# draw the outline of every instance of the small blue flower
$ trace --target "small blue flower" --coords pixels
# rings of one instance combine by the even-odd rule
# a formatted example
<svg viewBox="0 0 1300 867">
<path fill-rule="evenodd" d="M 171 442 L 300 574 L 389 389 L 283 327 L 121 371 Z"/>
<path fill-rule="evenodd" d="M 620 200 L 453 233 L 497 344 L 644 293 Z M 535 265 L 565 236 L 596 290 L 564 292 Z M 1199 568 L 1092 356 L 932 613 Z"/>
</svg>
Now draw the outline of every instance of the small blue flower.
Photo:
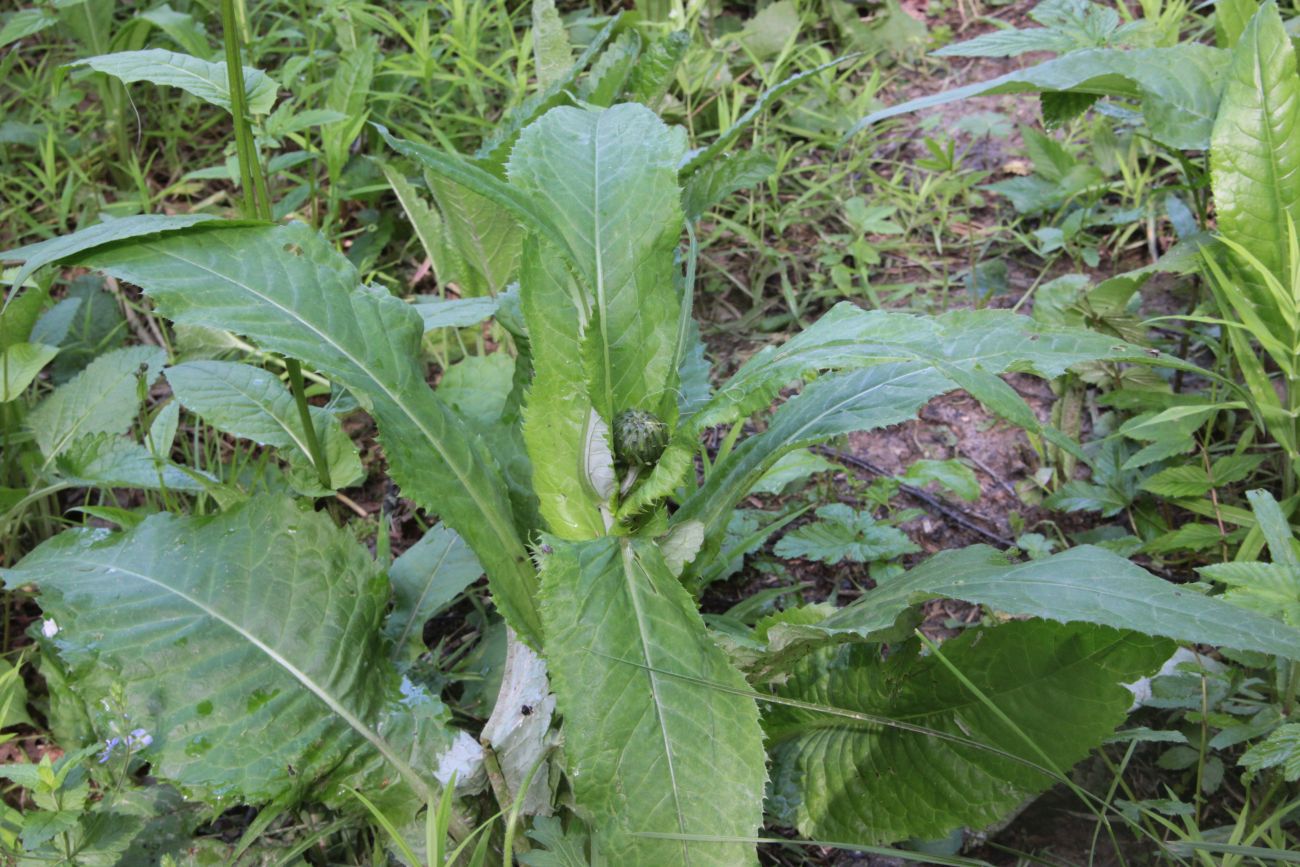
<svg viewBox="0 0 1300 867">
<path fill-rule="evenodd" d="M 113 737 L 106 741 L 106 746 L 99 756 L 98 763 L 102 764 L 107 762 L 111 756 L 114 749 L 121 743 L 121 739 L 117 737 Z"/>
<path fill-rule="evenodd" d="M 144 728 L 139 728 L 132 731 L 128 737 L 127 742 L 128 746 L 135 748 L 142 749 L 151 745 L 153 741 L 152 737 Z"/>
</svg>

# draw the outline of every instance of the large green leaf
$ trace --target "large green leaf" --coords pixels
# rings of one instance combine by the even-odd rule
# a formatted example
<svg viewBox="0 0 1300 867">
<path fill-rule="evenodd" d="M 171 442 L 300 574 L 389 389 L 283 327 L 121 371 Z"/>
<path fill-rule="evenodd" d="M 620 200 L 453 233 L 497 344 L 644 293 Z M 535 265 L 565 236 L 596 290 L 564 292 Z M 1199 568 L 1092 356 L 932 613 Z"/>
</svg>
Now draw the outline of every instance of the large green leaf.
<svg viewBox="0 0 1300 867">
<path fill-rule="evenodd" d="M 612 864 L 652 867 L 676 865 L 748 865 L 755 862 L 753 844 L 726 841 L 727 837 L 752 838 L 760 822 L 765 765 L 756 707 L 742 678 L 710 638 L 693 601 L 670 572 L 657 547 L 649 541 L 610 537 L 582 543 L 555 542 L 543 565 L 543 614 L 547 634 L 546 654 L 566 731 L 565 754 L 578 803 L 592 815 L 600 846 Z M 639 834 L 718 836 L 725 841 L 671 839 Z"/>
<path fill-rule="evenodd" d="M 1269 1 L 1252 18 L 1234 49 L 1224 90 L 1223 107 L 1214 126 L 1211 143 L 1211 172 L 1218 229 L 1225 237 L 1242 245 L 1286 285 L 1289 281 L 1287 218 L 1300 221 L 1300 77 L 1297 73 L 1295 53 L 1275 3 Z"/>
<path fill-rule="evenodd" d="M 392 136 L 386 128 L 377 124 L 373 126 L 387 144 L 399 153 L 416 161 L 426 170 L 439 178 L 449 181 L 507 210 L 531 230 L 544 235 L 572 258 L 565 235 L 560 232 L 550 213 L 538 207 L 531 198 L 481 167 L 470 162 L 461 156 L 418 143 L 405 141 Z"/>
<path fill-rule="evenodd" d="M 539 499 L 541 513 L 552 533 L 565 539 L 590 539 L 604 534 L 605 527 L 600 508 L 603 499 L 587 479 L 587 457 L 594 432 L 589 432 L 593 411 L 582 366 L 574 362 L 581 355 L 581 332 L 585 311 L 574 278 L 553 246 L 534 235 L 525 240 L 521 274 L 522 305 L 534 360 L 534 374 L 524 411 L 524 437 L 533 465 L 533 485 Z"/>
<path fill-rule="evenodd" d="M 1048 378 L 1058 376 L 1075 363 L 1104 359 L 1150 362 L 1156 360 L 1138 348 L 1086 330 L 1045 327 L 1028 318 L 1003 311 L 954 311 L 934 318 L 889 311 L 866 311 L 846 302 L 836 306 L 814 325 L 778 347 L 768 347 L 753 356 L 676 432 L 673 442 L 645 484 L 623 503 L 626 514 L 670 493 L 691 462 L 699 434 L 710 426 L 738 421 L 768 406 L 786 385 L 821 371 L 858 369 L 901 362 L 916 362 L 907 372 L 919 372 L 929 389 L 938 385 L 931 372 L 948 384 L 929 395 L 959 387 L 988 383 L 991 376 L 1010 371 L 1029 371 Z M 900 416 L 894 404 L 870 405 L 847 391 L 841 395 L 817 392 L 826 405 L 813 410 L 812 428 L 790 443 L 790 448 L 830 437 L 822 429 L 843 433 L 865 427 L 844 427 L 834 422 L 841 403 L 853 406 L 852 413 L 891 418 L 883 424 L 905 420 L 915 409 Z M 747 481 L 751 485 L 783 452 L 784 445 L 771 433 L 749 458 L 758 473 Z M 996 411 L 1013 414 L 1025 405 L 1000 391 Z M 1158 356 L 1161 364 L 1180 365 L 1176 359 Z M 1024 408 L 1018 416 L 1037 423 Z M 911 378 L 906 388 L 914 391 L 919 380 Z M 712 498 L 701 506 L 724 502 Z"/>
<path fill-rule="evenodd" d="M 127 83 L 146 81 L 157 85 L 177 87 L 227 111 L 232 111 L 226 61 L 214 62 L 176 52 L 156 48 L 136 51 L 127 51 L 88 58 L 74 62 L 73 66 L 86 66 Z M 276 98 L 277 86 L 273 79 L 256 69 L 244 66 L 243 71 L 248 110 L 255 115 L 268 114 Z"/>
<path fill-rule="evenodd" d="M 388 571 L 393 590 L 393 608 L 385 624 L 385 633 L 394 641 L 394 654 L 410 661 L 425 650 L 422 636 L 424 623 L 449 604 L 467 587 L 482 575 L 483 569 L 474 554 L 457 534 L 442 524 L 436 524 L 425 533 L 418 542 L 394 561 Z"/>
<path fill-rule="evenodd" d="M 850 712 L 838 714 L 774 703 L 763 719 L 773 759 L 771 810 L 806 836 L 872 845 L 915 837 L 935 839 L 960 826 L 983 827 L 1003 817 L 1026 798 L 1052 785 L 1054 778 L 1002 754 L 970 745 L 973 741 L 1055 771 L 1066 771 L 1123 722 L 1133 695 L 1121 685 L 1150 673 L 1169 657 L 1169 642 L 1083 624 L 1065 627 L 1035 619 L 968 632 L 942 645 L 941 653 L 1033 742 L 1035 750 L 934 656 L 921 657 L 914 641 L 883 659 L 875 646 L 853 645 L 830 648 L 803 660 L 777 692 L 780 697 Z M 852 714 L 896 720 L 950 737 L 890 727 Z"/>
<path fill-rule="evenodd" d="M 987 81 L 920 98 L 874 112 L 856 124 L 850 135 L 880 120 L 974 96 L 1015 93 L 1072 93 L 1142 99 L 1143 111 L 1154 137 L 1169 146 L 1181 149 L 1203 149 L 1208 145 L 1218 109 L 1228 52 L 1193 42 L 1170 47 L 1132 50 L 1094 49 L 1079 51 Z"/>
<path fill-rule="evenodd" d="M 313 490 L 319 487 L 307 444 L 306 433 L 293 397 L 288 388 L 276 377 L 263 369 L 244 364 L 220 361 L 196 361 L 173 366 L 166 370 L 166 376 L 178 401 L 218 430 L 262 444 L 284 449 L 292 467 L 311 471 L 295 473 L 295 483 Z M 337 490 L 354 484 L 365 475 L 357 450 L 334 415 L 322 408 L 310 407 L 310 413 L 329 468 L 331 483 Z"/>
<path fill-rule="evenodd" d="M 463 420 L 436 398 L 425 382 L 419 351 L 423 328 L 419 313 L 393 296 L 359 287 L 360 279 L 352 265 L 315 232 L 297 223 L 280 226 L 212 225 L 81 253 L 75 261 L 137 284 L 156 300 L 159 310 L 178 324 L 218 328 L 249 335 L 265 348 L 297 358 L 337 379 L 368 404 L 378 423 L 391 474 L 411 499 L 438 514 L 476 549 L 487 570 L 495 600 L 515 628 L 528 642 L 541 637 L 532 594 L 536 580 L 524 546 L 515 530 L 505 483 L 487 447 L 470 434 Z"/>
<path fill-rule="evenodd" d="M 27 421 L 46 460 L 50 461 L 79 437 L 100 433 L 123 434 L 137 417 L 139 406 L 137 395 L 141 376 L 150 384 L 157 375 L 166 356 L 160 348 L 148 346 L 139 346 L 113 351 L 102 355 L 71 380 L 58 388 L 32 411 Z"/>
<path fill-rule="evenodd" d="M 440 286 L 455 281 L 458 264 L 455 252 L 451 249 L 444 220 L 439 212 L 424 201 L 412 183 L 395 167 L 387 163 L 380 163 L 382 170 L 429 260 L 435 277 Z"/>
<path fill-rule="evenodd" d="M 584 354 L 592 401 L 605 420 L 632 407 L 662 413 L 675 406 L 674 351 L 680 304 L 674 284 L 674 250 L 683 226 L 675 171 L 687 144 L 681 128 L 670 128 L 645 106 L 629 103 L 602 110 L 555 108 L 524 130 L 512 152 L 508 168 L 510 182 L 534 202 L 537 209 L 552 213 L 572 255 L 592 312 L 586 326 Z"/>
<path fill-rule="evenodd" d="M 14 275 L 11 284 L 16 290 L 7 295 L 4 305 L 6 309 L 26 279 L 39 268 L 66 258 L 76 253 L 116 241 L 165 232 L 182 230 L 198 223 L 217 219 L 211 215 L 196 214 L 180 216 L 138 215 L 108 221 L 82 229 L 74 234 L 55 238 L 0 253 L 0 260 L 21 261 L 22 265 Z"/>
<path fill-rule="evenodd" d="M 6 18 L 3 25 L 0 29 L 0 49 L 16 41 L 37 33 L 59 22 L 59 18 L 51 12 L 42 8 L 30 8 L 16 11 Z"/>
<path fill-rule="evenodd" d="M 464 295 L 470 297 L 486 295 L 494 296 L 503 292 L 518 267 L 522 231 L 510 211 L 454 181 L 431 174 L 430 185 L 442 214 L 448 239 L 465 272 L 457 276 Z"/>
<path fill-rule="evenodd" d="M 996 550 L 982 545 L 942 552 L 901 576 L 890 579 L 861 598 L 815 624 L 773 627 L 779 643 L 786 646 L 798 641 L 822 641 L 833 637 L 866 639 L 892 626 L 899 615 L 913 605 L 935 597 L 959 599 L 1014 615 L 1038 617 L 1065 622 L 1083 622 L 1194 643 L 1208 644 L 1300 659 L 1300 630 L 1156 577 L 1126 559 L 1100 548 L 1083 546 L 1042 559 L 1013 564 Z"/>
<path fill-rule="evenodd" d="M 713 546 L 719 542 L 733 508 L 780 459 L 791 451 L 851 432 L 870 430 L 910 420 L 931 399 L 953 388 L 953 383 L 932 367 L 916 362 L 896 362 L 819 379 L 779 408 L 765 432 L 743 440 L 737 448 L 714 466 L 704 485 L 686 499 L 674 516 L 675 522 L 702 521 Z"/>
<path fill-rule="evenodd" d="M 388 600 L 387 584 L 364 549 L 322 514 L 305 511 L 286 498 L 267 497 L 209 519 L 156 514 L 128 533 L 109 534 L 102 530 L 68 530 L 39 547 L 14 568 L 0 573 L 9 586 L 36 584 L 44 610 L 61 626 L 54 642 L 83 700 L 91 704 L 107 697 L 114 682 L 122 685 L 130 722 L 153 736 L 147 755 L 155 773 L 212 800 L 263 802 L 301 792 L 313 781 L 382 757 L 390 762 L 389 777 L 426 796 L 431 787 L 415 768 L 429 769 L 450 739 L 437 701 L 408 687 L 403 695 L 379 629 Z M 423 755 L 411 755 L 412 743 L 423 745 Z M 423 727 L 413 731 L 410 720 L 418 717 Z"/>
<path fill-rule="evenodd" d="M 350 157 L 350 146 L 363 128 L 369 114 L 368 99 L 375 70 L 377 50 L 373 40 L 366 40 L 341 53 L 337 63 L 331 72 L 325 103 L 326 109 L 342 115 L 342 119 L 323 125 L 320 130 L 321 142 L 329 177 L 332 183 L 337 183 L 343 168 Z"/>
</svg>

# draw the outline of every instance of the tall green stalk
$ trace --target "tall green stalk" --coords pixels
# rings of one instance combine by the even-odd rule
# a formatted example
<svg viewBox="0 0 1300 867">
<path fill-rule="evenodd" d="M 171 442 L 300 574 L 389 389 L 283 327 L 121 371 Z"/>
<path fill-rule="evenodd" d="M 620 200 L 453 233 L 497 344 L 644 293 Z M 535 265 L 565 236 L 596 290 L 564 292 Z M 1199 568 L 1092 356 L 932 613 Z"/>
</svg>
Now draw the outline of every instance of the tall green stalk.
<svg viewBox="0 0 1300 867">
<path fill-rule="evenodd" d="M 226 59 L 237 154 L 241 176 L 242 208 L 245 217 L 272 221 L 273 217 L 266 180 L 257 157 L 256 146 L 248 118 L 241 54 L 240 38 L 234 0 L 221 0 L 223 37 Z M 290 386 L 304 432 L 307 447 L 324 490 L 332 490 L 329 468 L 319 441 L 306 397 L 301 365 L 295 358 L 285 358 Z"/>
</svg>

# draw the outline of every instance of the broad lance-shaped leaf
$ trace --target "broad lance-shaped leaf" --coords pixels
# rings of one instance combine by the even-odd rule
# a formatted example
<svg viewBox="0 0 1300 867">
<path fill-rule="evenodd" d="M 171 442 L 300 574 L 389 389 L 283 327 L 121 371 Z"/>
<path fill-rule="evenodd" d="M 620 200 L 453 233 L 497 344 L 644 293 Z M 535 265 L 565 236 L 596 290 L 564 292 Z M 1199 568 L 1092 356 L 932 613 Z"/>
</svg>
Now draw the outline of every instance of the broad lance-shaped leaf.
<svg viewBox="0 0 1300 867">
<path fill-rule="evenodd" d="M 446 236 L 462 266 L 463 273 L 455 275 L 466 296 L 495 296 L 505 291 L 518 266 L 522 233 L 515 217 L 509 210 L 456 182 L 430 173 L 429 184 L 444 221 Z"/>
<path fill-rule="evenodd" d="M 553 246 L 534 235 L 525 239 L 521 273 L 521 300 L 534 362 L 534 377 L 525 400 L 523 434 L 533 466 L 532 484 L 540 502 L 540 511 L 551 532 L 565 539 L 591 539 L 605 534 L 605 527 L 600 508 L 602 500 L 586 476 L 589 421 L 593 411 L 582 366 L 574 361 L 581 355 L 581 332 L 585 305 L 571 273 Z"/>
<path fill-rule="evenodd" d="M 395 151 L 416 161 L 430 173 L 460 186 L 508 211 L 531 230 L 544 235 L 572 258 L 565 235 L 560 232 L 550 213 L 537 207 L 531 198 L 481 167 L 474 164 L 458 154 L 447 152 L 418 143 L 405 141 L 392 136 L 386 128 L 378 124 L 371 124 L 381 137 Z"/>
<path fill-rule="evenodd" d="M 422 635 L 424 623 L 453 601 L 457 596 L 482 575 L 483 570 L 478 560 L 457 533 L 440 523 L 430 528 L 419 541 L 394 561 L 387 572 L 393 589 L 394 605 L 385 625 L 385 634 L 393 640 L 395 657 L 412 660 L 425 649 Z"/>
<path fill-rule="evenodd" d="M 415 768 L 431 768 L 438 753 L 410 756 L 411 740 L 436 748 L 450 742 L 443 711 L 422 692 L 408 695 L 434 712 L 420 717 L 436 730 L 405 731 L 410 741 L 393 739 L 389 726 L 404 731 L 398 715 L 388 718 L 404 699 L 379 631 L 388 599 L 388 586 L 363 548 L 322 514 L 303 510 L 287 498 L 266 496 L 209 519 L 155 514 L 131 531 L 67 530 L 37 548 L 14 568 L 0 572 L 8 586 L 37 585 L 44 611 L 62 627 L 54 642 L 81 697 L 89 704 L 107 697 L 114 682 L 124 686 L 127 716 L 154 738 L 147 755 L 155 773 L 209 798 L 264 802 L 302 791 L 306 783 L 370 761 L 375 752 L 390 761 L 389 782 L 403 781 L 423 798 L 431 787 Z"/>
<path fill-rule="evenodd" d="M 440 213 L 424 201 L 412 183 L 394 166 L 387 163 L 379 163 L 382 170 L 431 264 L 434 276 L 441 286 L 455 279 L 455 254 L 450 248 L 445 224 Z"/>
<path fill-rule="evenodd" d="M 775 645 L 788 647 L 796 642 L 816 643 L 830 638 L 865 639 L 892 626 L 898 615 L 917 603 L 933 598 L 952 598 L 983 605 L 1011 615 L 1039 617 L 1067 623 L 1084 622 L 1192 643 L 1206 644 L 1300 659 L 1300 629 L 1165 581 L 1118 555 L 1097 547 L 1083 546 L 1045 558 L 1011 564 L 1002 553 L 981 544 L 958 550 L 941 552 L 903 575 L 887 580 L 860 599 L 812 625 L 777 625 L 768 633 Z"/>
<path fill-rule="evenodd" d="M 674 285 L 674 249 L 683 227 L 675 169 L 686 146 L 684 131 L 669 127 L 643 105 L 629 103 L 598 111 L 562 107 L 551 110 L 525 130 L 512 151 L 508 169 L 511 184 L 526 194 L 537 208 L 552 214 L 566 241 L 592 310 L 586 325 L 584 355 L 592 401 L 606 422 L 625 409 L 641 409 L 665 415 L 675 410 L 674 351 L 680 304 Z"/>
<path fill-rule="evenodd" d="M 139 380 L 142 375 L 148 384 L 156 378 L 165 359 L 163 350 L 149 345 L 116 350 L 102 355 L 71 380 L 58 388 L 32 411 L 26 420 L 47 462 L 51 461 L 77 438 L 98 433 L 124 434 L 137 417 Z"/>
<path fill-rule="evenodd" d="M 705 525 L 711 548 L 719 544 L 733 508 L 783 456 L 797 449 L 852 432 L 870 430 L 910 420 L 931 399 L 952 389 L 954 384 L 935 369 L 921 362 L 897 362 L 819 379 L 778 409 L 766 431 L 743 440 L 731 454 L 716 464 L 703 486 L 684 501 L 673 517 L 674 522 L 699 521 Z"/>
<path fill-rule="evenodd" d="M 495 600 L 518 633 L 528 641 L 537 642 L 541 634 L 533 597 L 536 578 L 524 547 L 515 530 L 504 480 L 486 448 L 470 435 L 459 417 L 436 398 L 425 382 L 419 359 L 422 322 L 412 307 L 387 294 L 363 289 L 354 267 L 315 232 L 297 223 L 280 226 L 216 225 L 81 253 L 75 261 L 138 285 L 155 300 L 161 313 L 179 324 L 214 327 L 248 335 L 266 349 L 294 357 L 338 380 L 367 403 L 379 426 L 391 473 L 406 495 L 457 529 L 483 559 Z"/>
<path fill-rule="evenodd" d="M 285 449 L 292 465 L 309 472 L 295 472 L 295 486 L 302 484 L 313 492 L 320 487 L 312 466 L 304 428 L 292 394 L 278 378 L 263 369 L 244 364 L 220 361 L 196 361 L 173 366 L 166 370 L 166 376 L 178 401 L 218 430 L 265 445 Z M 311 407 L 310 411 L 319 441 L 323 447 L 333 486 L 338 490 L 354 484 L 365 475 L 357 451 L 334 415 L 322 408 Z"/>
<path fill-rule="evenodd" d="M 1243 246 L 1285 284 L 1289 281 L 1287 218 L 1300 222 L 1300 77 L 1297 73 L 1295 52 L 1274 2 L 1265 3 L 1250 21 L 1233 52 L 1224 92 L 1223 107 L 1214 126 L 1210 151 L 1212 180 L 1218 229 L 1225 237 Z"/>
<path fill-rule="evenodd" d="M 801 661 L 777 692 L 783 698 L 848 711 L 847 715 L 773 703 L 763 719 L 774 764 L 769 810 L 808 837 L 871 845 L 915 837 L 933 840 L 964 824 L 978 829 L 1002 818 L 1027 798 L 1054 783 L 1054 778 L 995 749 L 1044 768 L 1044 759 L 934 656 L 921 657 L 914 640 L 883 659 L 875 646 L 853 645 L 827 648 Z M 1153 672 L 1171 653 L 1169 642 L 1084 624 L 1065 627 L 1032 619 L 968 632 L 943 644 L 939 652 L 1045 753 L 1051 770 L 1066 772 L 1124 721 L 1133 695 L 1121 685 Z M 853 713 L 905 722 L 958 740 L 851 717 Z"/>
<path fill-rule="evenodd" d="M 700 433 L 710 426 L 738 421 L 766 408 L 786 385 L 820 371 L 849 370 L 906 361 L 943 369 L 948 390 L 972 381 L 985 383 L 987 376 L 1010 371 L 1029 371 L 1047 378 L 1059 375 L 1075 363 L 1105 359 L 1187 367 L 1177 359 L 1161 355 L 1154 358 L 1142 349 L 1087 330 L 1048 327 L 1006 311 L 954 311 L 934 318 L 890 311 L 866 311 L 846 302 L 836 306 L 812 326 L 778 347 L 767 347 L 748 360 L 676 433 L 673 441 L 650 476 L 622 505 L 621 514 L 628 514 L 670 493 L 691 464 Z M 822 419 L 830 418 L 835 408 L 833 403 L 819 412 Z M 862 410 L 864 402 L 846 394 L 842 397 Z"/>
<path fill-rule="evenodd" d="M 175 86 L 228 111 L 232 110 L 226 61 L 212 62 L 181 53 L 156 48 L 136 51 L 125 51 L 88 58 L 74 62 L 72 66 L 86 66 L 129 83 L 144 81 L 163 86 Z M 276 97 L 277 86 L 273 79 L 255 68 L 244 67 L 243 72 L 248 109 L 252 114 L 261 115 L 270 112 Z"/>
<path fill-rule="evenodd" d="M 0 261 L 22 261 L 22 265 L 13 277 L 11 284 L 17 290 L 31 274 L 41 267 L 61 260 L 76 253 L 111 242 L 169 231 L 179 231 L 198 223 L 218 219 L 210 215 L 196 214 L 180 216 L 140 215 L 107 221 L 81 230 L 71 235 L 59 237 L 0 253 Z M 4 305 L 7 310 L 17 291 L 7 294 Z"/>
<path fill-rule="evenodd" d="M 598 540 L 570 543 L 555 541 L 543 564 L 542 608 L 547 637 L 546 654 L 566 731 L 565 754 L 578 803 L 593 816 L 598 842 L 610 864 L 667 867 L 674 865 L 747 865 L 755 863 L 754 845 L 726 840 L 753 837 L 760 822 L 765 765 L 757 708 L 743 680 L 710 637 L 691 597 L 673 576 L 656 546 L 648 540 L 607 537 Z M 644 835 L 703 835 L 706 839 L 671 839 Z"/>
<path fill-rule="evenodd" d="M 1141 99 L 1143 111 L 1155 139 L 1177 149 L 1203 149 L 1207 147 L 1218 110 L 1228 52 L 1191 42 L 1170 47 L 1132 50 L 1094 49 L 1079 51 L 987 81 L 916 99 L 874 112 L 856 124 L 848 135 L 853 135 L 869 125 L 888 118 L 975 96 L 1014 93 L 1075 93 Z"/>
</svg>

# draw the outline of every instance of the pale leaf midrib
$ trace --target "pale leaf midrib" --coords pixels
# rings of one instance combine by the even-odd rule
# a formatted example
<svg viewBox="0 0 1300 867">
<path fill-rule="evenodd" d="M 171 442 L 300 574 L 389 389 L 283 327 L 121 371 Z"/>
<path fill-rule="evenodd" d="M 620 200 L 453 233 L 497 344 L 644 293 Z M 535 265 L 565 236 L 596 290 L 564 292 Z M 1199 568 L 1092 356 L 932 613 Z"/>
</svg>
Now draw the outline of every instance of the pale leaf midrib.
<svg viewBox="0 0 1300 867">
<path fill-rule="evenodd" d="M 624 540 L 619 543 L 621 548 L 622 571 L 629 599 L 633 607 L 637 622 L 638 636 L 646 666 L 646 674 L 649 679 L 655 716 L 660 731 L 670 780 L 674 811 L 679 831 L 683 835 L 687 833 L 686 821 L 680 800 L 672 750 L 672 741 L 667 729 L 667 721 L 662 712 L 662 702 L 659 695 L 658 674 L 654 667 L 654 661 L 648 639 L 649 628 L 646 622 L 634 573 L 637 561 L 631 543 Z M 691 864 L 690 850 L 685 840 L 681 840 L 683 863 Z M 643 572 L 643 579 L 650 581 L 649 575 Z"/>
</svg>

